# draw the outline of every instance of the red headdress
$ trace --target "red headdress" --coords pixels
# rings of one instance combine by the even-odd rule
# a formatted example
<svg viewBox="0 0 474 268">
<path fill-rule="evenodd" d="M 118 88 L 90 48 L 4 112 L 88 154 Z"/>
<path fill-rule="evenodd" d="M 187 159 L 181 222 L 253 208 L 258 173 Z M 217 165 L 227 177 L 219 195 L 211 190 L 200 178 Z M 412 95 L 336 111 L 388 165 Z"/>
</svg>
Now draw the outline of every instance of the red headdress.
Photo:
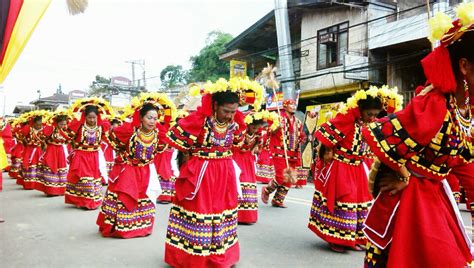
<svg viewBox="0 0 474 268">
<path fill-rule="evenodd" d="M 429 22 L 431 30 L 429 38 L 432 41 L 440 40 L 440 45 L 421 61 L 424 72 L 427 79 L 427 83 L 432 84 L 435 89 L 440 91 L 445 94 L 450 93 L 454 93 L 456 89 L 456 79 L 452 69 L 451 60 L 447 47 L 452 44 L 460 40 L 463 34 L 474 29 L 473 24 L 474 26 L 474 3 L 462 3 L 456 10 L 458 19 L 452 21 L 450 17 L 443 13 L 437 13 Z"/>
</svg>

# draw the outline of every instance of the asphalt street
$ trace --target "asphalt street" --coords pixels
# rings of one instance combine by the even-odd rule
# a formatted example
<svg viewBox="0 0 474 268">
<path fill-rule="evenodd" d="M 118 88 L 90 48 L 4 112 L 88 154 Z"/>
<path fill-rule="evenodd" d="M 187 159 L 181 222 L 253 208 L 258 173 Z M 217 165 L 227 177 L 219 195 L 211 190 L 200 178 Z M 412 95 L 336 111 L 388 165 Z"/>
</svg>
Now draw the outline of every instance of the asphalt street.
<svg viewBox="0 0 474 268">
<path fill-rule="evenodd" d="M 158 205 L 153 235 L 147 237 L 130 239 L 102 238 L 95 223 L 99 210 L 91 211 L 83 210 L 64 204 L 64 197 L 46 197 L 43 193 L 36 191 L 25 191 L 4 173 L 3 192 L 0 192 L 0 217 L 7 221 L 0 224 L 0 267 L 169 267 L 163 262 L 164 250 L 164 241 L 170 205 Z M 326 243 L 313 234 L 307 227 L 314 185 L 310 184 L 302 189 L 291 189 L 287 199 L 288 209 L 276 208 L 260 203 L 258 223 L 253 225 L 239 225 L 238 230 L 241 251 L 240 262 L 235 267 L 363 267 L 363 252 L 349 251 L 341 254 L 330 251 Z M 470 226 L 470 215 L 466 212 L 462 212 L 465 224 Z"/>
</svg>

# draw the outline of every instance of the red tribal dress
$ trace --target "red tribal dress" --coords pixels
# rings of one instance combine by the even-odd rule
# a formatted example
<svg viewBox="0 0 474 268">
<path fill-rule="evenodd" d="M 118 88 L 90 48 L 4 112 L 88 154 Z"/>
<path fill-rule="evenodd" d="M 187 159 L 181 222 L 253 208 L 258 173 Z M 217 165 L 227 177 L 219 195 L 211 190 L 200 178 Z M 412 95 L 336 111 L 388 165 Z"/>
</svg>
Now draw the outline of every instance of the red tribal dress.
<svg viewBox="0 0 474 268">
<path fill-rule="evenodd" d="M 362 231 L 364 221 L 367 215 L 373 199 L 369 191 L 367 167 L 365 163 L 368 147 L 362 137 L 362 124 L 360 120 L 359 108 L 349 109 L 346 114 L 338 113 L 336 117 L 325 123 L 315 132 L 315 136 L 323 146 L 333 149 L 334 156 L 332 162 L 324 171 L 320 171 L 314 182 L 316 189 L 313 198 L 308 227 L 313 232 L 327 242 L 343 246 L 352 247 L 359 245 L 365 245 L 366 239 Z"/>
<path fill-rule="evenodd" d="M 12 133 L 15 140 L 15 144 L 12 149 L 11 152 L 11 166 L 9 171 L 9 175 L 12 179 L 16 179 L 18 184 L 22 185 L 23 181 L 22 180 L 22 172 L 23 154 L 24 146 L 23 141 L 24 137 L 21 133 L 21 126 L 18 124 L 13 128 Z"/>
<path fill-rule="evenodd" d="M 79 120 L 73 120 L 68 126 L 67 131 L 61 131 L 65 138 L 72 141 L 72 151 L 70 155 L 70 164 L 67 179 L 65 198 L 65 203 L 88 209 L 95 209 L 99 207 L 102 201 L 102 194 L 101 173 L 99 169 L 99 151 L 102 140 L 106 140 L 106 133 L 108 130 L 108 125 L 104 124 L 100 124 L 92 128 L 88 127 Z"/>
<path fill-rule="evenodd" d="M 13 142 L 12 134 L 11 129 L 9 124 L 2 120 L 0 123 L 0 192 L 2 189 L 3 177 L 3 171 L 9 166 L 8 159 L 9 158 L 11 154 L 11 150 Z"/>
<path fill-rule="evenodd" d="M 207 116 L 198 110 L 177 122 L 170 130 L 167 135 L 170 140 L 170 145 L 191 154 L 190 159 L 181 166 L 180 175 L 176 182 L 176 193 L 170 213 L 165 246 L 165 262 L 174 267 L 230 267 L 238 262 L 240 253 L 237 235 L 238 187 L 236 174 L 235 163 L 232 159 L 232 151 L 233 143 L 243 138 L 241 133 L 245 126 L 242 113 L 238 111 L 234 118 L 234 121 L 222 126 L 211 116 Z"/>
<path fill-rule="evenodd" d="M 366 220 L 364 231 L 369 241 L 366 258 L 366 267 L 465 267 L 471 262 L 470 241 L 465 231 L 460 214 L 449 187 L 445 179 L 452 168 L 466 163 L 462 155 L 469 155 L 469 151 L 464 144 L 465 135 L 461 130 L 462 123 L 456 112 L 456 106 L 452 98 L 436 89 L 424 95 L 417 95 L 405 109 L 371 124 L 363 133 L 371 149 L 384 164 L 394 170 L 398 170 L 402 166 L 407 167 L 411 174 L 408 186 L 399 193 L 392 195 L 387 192 L 381 192 L 377 197 Z"/>
<path fill-rule="evenodd" d="M 289 190 L 292 185 L 291 182 L 286 182 L 283 175 L 284 171 L 287 167 L 285 157 L 283 141 L 286 144 L 289 167 L 293 169 L 297 172 L 298 181 L 302 180 L 306 181 L 306 177 L 300 175 L 305 171 L 301 166 L 301 154 L 300 147 L 305 137 L 303 130 L 303 125 L 293 114 L 290 118 L 284 110 L 280 114 L 281 121 L 279 130 L 278 129 L 270 135 L 270 150 L 272 154 L 272 158 L 275 169 L 275 178 L 264 190 L 269 194 L 276 190 L 275 194 L 271 203 L 278 206 L 283 206 L 285 198 Z M 285 131 L 286 140 L 284 141 L 283 131 Z"/>
<path fill-rule="evenodd" d="M 258 218 L 258 198 L 256 181 L 255 170 L 255 164 L 256 158 L 252 151 L 257 146 L 261 143 L 261 133 L 258 132 L 250 136 L 247 132 L 245 135 L 243 144 L 234 147 L 233 152 L 233 158 L 241 170 L 240 179 L 240 186 L 242 190 L 242 196 L 238 198 L 239 203 L 238 212 L 238 223 L 256 223 Z"/>
<path fill-rule="evenodd" d="M 21 132 L 24 137 L 25 146 L 23 152 L 23 161 L 22 165 L 23 171 L 22 170 L 23 178 L 17 179 L 17 183 L 22 185 L 24 190 L 32 190 L 37 188 L 41 175 L 42 177 L 41 171 L 40 158 L 43 154 L 42 147 L 44 144 L 45 137 L 43 134 L 43 129 L 37 130 L 30 126 L 31 125 L 27 125 L 22 128 Z"/>
<path fill-rule="evenodd" d="M 162 190 L 162 194 L 158 198 L 158 202 L 162 202 L 167 203 L 171 202 L 175 194 L 175 181 L 176 179 L 173 172 L 172 167 L 172 159 L 174 151 L 174 148 L 169 148 L 167 144 L 165 143 L 159 145 L 159 150 L 154 160 L 157 174 L 158 173 Z"/>
<path fill-rule="evenodd" d="M 66 140 L 57 128 L 56 126 L 46 126 L 43 132 L 46 137 L 46 150 L 41 160 L 42 166 L 42 176 L 37 185 L 37 190 L 43 191 L 47 195 L 64 195 L 66 188 L 68 168 L 67 159 L 68 152 L 67 149 Z"/>
<path fill-rule="evenodd" d="M 264 183 L 268 183 L 275 178 L 275 169 L 272 160 L 272 156 L 270 150 L 270 131 L 268 127 L 267 129 L 262 131 L 262 138 L 263 142 L 261 146 L 261 149 L 257 157 L 256 170 L 256 178 L 257 182 Z"/>
<path fill-rule="evenodd" d="M 111 143 L 118 155 L 114 166 L 111 172 L 109 183 L 97 220 L 97 224 L 102 235 L 106 237 L 110 237 L 131 238 L 135 237 L 146 236 L 152 233 L 153 229 L 155 214 L 155 202 L 157 195 L 150 194 L 152 185 L 159 185 L 159 181 L 153 166 L 150 167 L 157 152 L 159 140 L 158 134 L 163 135 L 166 133 L 160 133 L 156 130 L 149 133 L 144 133 L 130 123 L 124 123 L 123 125 L 116 127 L 110 131 L 110 139 Z"/>
</svg>

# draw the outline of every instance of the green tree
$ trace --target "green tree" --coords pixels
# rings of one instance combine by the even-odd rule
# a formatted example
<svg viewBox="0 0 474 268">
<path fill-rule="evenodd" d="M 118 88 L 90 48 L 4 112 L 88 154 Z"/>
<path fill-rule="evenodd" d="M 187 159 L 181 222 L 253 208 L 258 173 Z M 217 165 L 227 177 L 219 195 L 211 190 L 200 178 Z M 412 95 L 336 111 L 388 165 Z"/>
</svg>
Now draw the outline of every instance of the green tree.
<svg viewBox="0 0 474 268">
<path fill-rule="evenodd" d="M 109 93 L 109 85 L 111 80 L 110 78 L 106 78 L 102 76 L 98 75 L 96 75 L 94 81 L 90 84 L 88 94 L 90 96 L 102 96 L 105 94 Z"/>
<path fill-rule="evenodd" d="M 208 34 L 206 41 L 206 46 L 200 50 L 199 54 L 191 57 L 190 60 L 192 64 L 192 67 L 189 73 L 189 77 L 188 82 L 194 82 L 210 80 L 215 82 L 219 77 L 229 78 L 229 63 L 219 59 L 219 55 L 225 52 L 225 44 L 232 40 L 232 35 L 218 31 L 213 31 Z"/>
<path fill-rule="evenodd" d="M 165 89 L 172 88 L 179 86 L 185 85 L 187 82 L 187 72 L 182 69 L 184 68 L 180 65 L 167 65 L 160 73 L 161 87 Z"/>
</svg>

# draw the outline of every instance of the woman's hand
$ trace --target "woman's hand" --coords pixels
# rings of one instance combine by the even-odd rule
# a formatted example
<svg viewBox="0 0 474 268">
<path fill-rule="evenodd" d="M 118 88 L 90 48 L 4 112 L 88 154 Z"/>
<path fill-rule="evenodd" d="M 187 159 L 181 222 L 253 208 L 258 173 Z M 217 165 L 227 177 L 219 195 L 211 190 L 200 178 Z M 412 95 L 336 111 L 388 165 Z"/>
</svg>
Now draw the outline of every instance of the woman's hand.
<svg viewBox="0 0 474 268">
<path fill-rule="evenodd" d="M 408 186 L 408 182 L 402 181 L 398 179 L 398 178 L 394 176 L 389 176 L 391 177 L 384 177 L 381 179 L 379 184 L 381 193 L 382 192 L 389 191 L 390 193 L 388 194 L 393 195 L 401 191 Z"/>
</svg>

